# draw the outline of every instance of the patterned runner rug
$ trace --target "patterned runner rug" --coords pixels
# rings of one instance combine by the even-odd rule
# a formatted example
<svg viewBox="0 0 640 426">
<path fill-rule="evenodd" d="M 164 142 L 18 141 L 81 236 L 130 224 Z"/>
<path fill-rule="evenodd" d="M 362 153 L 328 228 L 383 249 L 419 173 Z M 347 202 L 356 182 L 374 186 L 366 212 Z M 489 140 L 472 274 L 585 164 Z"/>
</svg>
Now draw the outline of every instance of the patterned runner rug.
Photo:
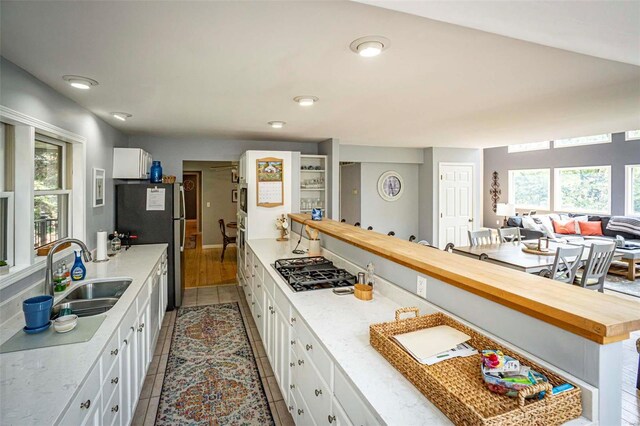
<svg viewBox="0 0 640 426">
<path fill-rule="evenodd" d="M 256 363 L 237 302 L 195 307 L 182 307 L 178 311 L 156 419 L 156 425 L 274 425 L 267 398 L 260 379 Z"/>
</svg>

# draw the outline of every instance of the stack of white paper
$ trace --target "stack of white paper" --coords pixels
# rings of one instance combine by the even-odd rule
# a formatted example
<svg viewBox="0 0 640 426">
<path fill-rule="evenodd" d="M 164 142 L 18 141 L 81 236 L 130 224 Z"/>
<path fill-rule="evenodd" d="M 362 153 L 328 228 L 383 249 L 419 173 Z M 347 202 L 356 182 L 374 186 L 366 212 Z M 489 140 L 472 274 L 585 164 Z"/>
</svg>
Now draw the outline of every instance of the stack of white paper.
<svg viewBox="0 0 640 426">
<path fill-rule="evenodd" d="M 461 356 L 467 356 L 478 352 L 464 342 L 470 340 L 470 336 L 444 324 L 443 326 L 432 327 L 394 336 L 394 339 L 411 355 L 419 362 L 423 364 L 431 365 L 443 360 Z"/>
</svg>

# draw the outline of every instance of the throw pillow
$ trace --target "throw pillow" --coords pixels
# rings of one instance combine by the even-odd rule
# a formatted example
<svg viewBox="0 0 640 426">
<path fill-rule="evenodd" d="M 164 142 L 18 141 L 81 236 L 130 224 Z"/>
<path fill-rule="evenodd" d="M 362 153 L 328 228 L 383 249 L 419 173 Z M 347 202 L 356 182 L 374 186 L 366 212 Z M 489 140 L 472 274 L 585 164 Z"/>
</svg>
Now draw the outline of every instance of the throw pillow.
<svg viewBox="0 0 640 426">
<path fill-rule="evenodd" d="M 575 222 L 576 234 L 581 234 L 581 230 L 579 224 L 581 222 L 587 222 L 588 220 L 588 216 L 586 215 L 582 215 L 584 216 L 575 216 L 574 218 Z"/>
<path fill-rule="evenodd" d="M 559 221 L 553 221 L 553 225 L 554 227 L 555 233 L 560 234 L 575 234 L 575 225 L 576 227 L 575 220 L 571 219 L 563 222 Z"/>
<path fill-rule="evenodd" d="M 545 215 L 536 215 L 538 216 L 533 216 L 534 220 L 537 224 L 541 225 L 544 231 L 545 235 L 546 236 L 552 238 L 554 237 L 554 230 L 552 222 L 552 220 L 549 216 Z"/>
<path fill-rule="evenodd" d="M 544 234 L 545 233 L 544 229 L 541 224 L 537 224 L 532 217 L 528 216 L 524 216 L 522 219 L 522 224 L 525 229 L 528 229 L 538 231 Z"/>
<path fill-rule="evenodd" d="M 580 229 L 582 235 L 589 236 L 603 236 L 602 227 L 602 221 L 586 221 L 584 222 L 578 222 Z"/>
</svg>

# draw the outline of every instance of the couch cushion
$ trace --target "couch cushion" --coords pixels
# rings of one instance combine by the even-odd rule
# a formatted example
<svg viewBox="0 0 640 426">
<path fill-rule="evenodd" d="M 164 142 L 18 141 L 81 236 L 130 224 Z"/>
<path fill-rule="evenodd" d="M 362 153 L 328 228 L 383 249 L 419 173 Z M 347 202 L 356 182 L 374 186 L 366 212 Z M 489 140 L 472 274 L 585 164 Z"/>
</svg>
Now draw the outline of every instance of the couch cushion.
<svg viewBox="0 0 640 426">
<path fill-rule="evenodd" d="M 516 227 L 523 228 L 522 221 L 522 217 L 518 216 L 512 216 L 508 218 L 507 222 L 507 226 L 510 227 Z"/>
<path fill-rule="evenodd" d="M 602 227 L 602 221 L 585 221 L 583 222 L 578 222 L 580 230 L 580 234 L 586 236 L 603 236 Z"/>
</svg>

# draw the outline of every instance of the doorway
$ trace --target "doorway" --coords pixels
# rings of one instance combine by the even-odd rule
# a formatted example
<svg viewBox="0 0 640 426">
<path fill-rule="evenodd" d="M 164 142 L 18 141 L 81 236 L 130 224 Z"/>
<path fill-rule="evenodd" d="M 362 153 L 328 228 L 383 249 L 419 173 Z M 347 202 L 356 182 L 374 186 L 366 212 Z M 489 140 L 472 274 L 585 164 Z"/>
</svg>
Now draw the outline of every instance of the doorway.
<svg viewBox="0 0 640 426">
<path fill-rule="evenodd" d="M 470 163 L 439 163 L 439 183 L 438 242 L 439 247 L 442 248 L 451 241 L 455 246 L 464 246 L 468 244 L 468 231 L 472 229 L 474 219 L 473 214 L 473 191 L 474 165 Z"/>
<path fill-rule="evenodd" d="M 187 288 L 205 287 L 236 282 L 237 264 L 237 253 L 235 244 L 228 244 L 222 257 L 224 245 L 223 230 L 226 237 L 236 237 L 235 225 L 237 212 L 237 201 L 235 193 L 237 189 L 237 162 L 223 161 L 183 161 L 183 183 L 185 191 L 185 214 L 187 221 L 187 228 L 185 248 L 185 284 Z M 224 227 L 220 226 L 219 220 L 224 221 Z"/>
<path fill-rule="evenodd" d="M 201 171 L 195 171 L 191 172 L 183 172 L 183 182 L 185 205 L 186 233 L 187 239 L 191 235 L 200 233 L 202 228 L 200 219 L 201 213 L 200 201 L 201 199 Z"/>
</svg>

